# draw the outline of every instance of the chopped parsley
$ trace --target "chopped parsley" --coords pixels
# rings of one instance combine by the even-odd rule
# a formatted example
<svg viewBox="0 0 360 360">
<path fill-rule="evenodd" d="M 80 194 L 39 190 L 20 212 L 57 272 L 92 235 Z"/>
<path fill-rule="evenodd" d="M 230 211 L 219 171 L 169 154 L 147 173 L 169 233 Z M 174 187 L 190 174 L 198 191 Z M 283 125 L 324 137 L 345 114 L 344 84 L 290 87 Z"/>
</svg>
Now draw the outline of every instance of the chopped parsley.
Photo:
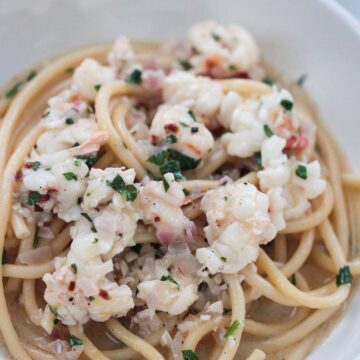
<svg viewBox="0 0 360 360">
<path fill-rule="evenodd" d="M 181 169 L 179 163 L 175 161 L 171 160 L 165 164 L 160 167 L 160 171 L 163 175 L 167 173 L 173 173 L 176 180 L 178 180 L 182 178 Z"/>
<path fill-rule="evenodd" d="M 191 133 L 197 133 L 199 130 L 200 129 L 196 126 L 192 127 L 191 128 Z"/>
<path fill-rule="evenodd" d="M 214 40 L 218 42 L 219 41 L 221 40 L 221 37 L 217 34 L 213 32 L 212 31 L 211 35 Z"/>
<path fill-rule="evenodd" d="M 171 159 L 176 161 L 179 163 L 181 171 L 182 170 L 187 170 L 196 168 L 199 164 L 201 160 L 201 159 L 196 160 L 178 151 L 169 148 L 168 152 Z"/>
<path fill-rule="evenodd" d="M 184 122 L 180 121 L 179 123 L 182 127 L 187 128 L 191 127 L 190 126 Z"/>
<path fill-rule="evenodd" d="M 291 278 L 291 282 L 295 287 L 297 283 L 296 274 L 292 274 Z"/>
<path fill-rule="evenodd" d="M 163 184 L 165 191 L 166 192 L 167 192 L 170 186 L 168 182 L 164 176 L 163 180 Z"/>
<path fill-rule="evenodd" d="M 297 167 L 295 172 L 297 176 L 305 180 L 307 179 L 307 170 L 306 166 L 302 165 L 298 165 L 298 167 Z"/>
<path fill-rule="evenodd" d="M 166 143 L 171 144 L 176 143 L 177 141 L 177 137 L 175 135 L 171 134 L 167 136 L 166 139 Z"/>
<path fill-rule="evenodd" d="M 26 203 L 31 206 L 32 205 L 34 205 L 40 202 L 41 198 L 41 196 L 39 192 L 35 191 L 30 191 L 28 197 L 27 201 Z"/>
<path fill-rule="evenodd" d="M 307 79 L 308 75 L 307 74 L 303 74 L 297 79 L 296 84 L 301 87 L 301 85 L 302 87 Z"/>
<path fill-rule="evenodd" d="M 227 262 L 227 258 L 222 256 L 221 259 L 223 262 Z"/>
<path fill-rule="evenodd" d="M 48 111 L 44 113 L 41 117 L 42 118 L 46 118 L 50 113 L 50 111 Z"/>
<path fill-rule="evenodd" d="M 131 84 L 141 84 L 142 80 L 142 73 L 139 69 L 135 69 L 127 76 L 126 81 L 127 82 Z"/>
<path fill-rule="evenodd" d="M 233 335 L 237 329 L 239 327 L 240 323 L 238 320 L 234 320 L 234 321 L 231 325 L 227 330 L 224 336 L 226 338 L 230 336 L 234 336 Z"/>
<path fill-rule="evenodd" d="M 82 216 L 86 219 L 92 224 L 91 229 L 92 232 L 97 232 L 97 230 L 95 226 L 92 218 L 86 213 L 81 213 L 81 217 Z"/>
<path fill-rule="evenodd" d="M 3 265 L 7 263 L 8 263 L 8 255 L 6 250 L 4 247 L 2 255 L 2 263 Z"/>
<path fill-rule="evenodd" d="M 67 173 L 63 173 L 63 175 L 66 179 L 66 180 L 70 181 L 73 180 L 77 181 L 78 180 L 77 175 L 72 172 L 65 172 Z"/>
<path fill-rule="evenodd" d="M 65 121 L 65 122 L 67 125 L 71 125 L 74 124 L 74 120 L 71 118 L 67 118 Z"/>
<path fill-rule="evenodd" d="M 99 239 L 98 238 L 94 238 L 94 241 L 93 239 L 92 244 L 95 244 L 99 242 Z"/>
<path fill-rule="evenodd" d="M 188 113 L 192 118 L 195 122 L 197 121 L 195 115 L 192 110 L 189 110 Z"/>
<path fill-rule="evenodd" d="M 264 170 L 263 169 L 262 163 L 262 159 L 261 152 L 260 151 L 256 152 L 255 153 L 255 159 L 258 166 L 258 171 Z"/>
<path fill-rule="evenodd" d="M 274 85 L 275 84 L 275 80 L 269 76 L 266 76 L 263 80 L 264 83 L 270 86 Z"/>
<path fill-rule="evenodd" d="M 74 164 L 76 167 L 80 167 L 81 165 L 81 164 L 80 160 L 76 159 L 74 162 Z"/>
<path fill-rule="evenodd" d="M 76 274 L 77 274 L 78 271 L 77 266 L 75 263 L 72 263 L 70 266 L 73 273 Z"/>
<path fill-rule="evenodd" d="M 163 165 L 165 161 L 168 157 L 169 154 L 168 151 L 165 150 L 153 155 L 146 160 L 156 165 Z"/>
<path fill-rule="evenodd" d="M 127 201 L 133 201 L 136 199 L 138 192 L 137 188 L 132 184 L 125 184 L 125 183 L 122 177 L 118 174 L 117 174 L 111 182 L 107 180 L 107 185 L 109 186 L 124 197 Z"/>
<path fill-rule="evenodd" d="M 282 101 L 281 99 L 280 105 L 287 111 L 291 111 L 293 107 L 293 102 L 289 100 L 285 99 L 283 99 Z"/>
<path fill-rule="evenodd" d="M 94 86 L 94 89 L 97 91 L 99 91 L 101 87 L 101 84 L 98 84 Z"/>
<path fill-rule="evenodd" d="M 191 350 L 182 350 L 181 353 L 182 351 L 183 360 L 199 360 L 196 354 Z"/>
<path fill-rule="evenodd" d="M 35 172 L 36 171 L 40 168 L 41 164 L 39 161 L 34 161 L 32 164 L 32 168 Z"/>
<path fill-rule="evenodd" d="M 340 268 L 338 273 L 336 276 L 336 284 L 339 288 L 339 286 L 352 283 L 353 277 L 351 273 L 350 269 L 348 265 L 346 265 Z"/>
<path fill-rule="evenodd" d="M 34 70 L 32 70 L 24 80 L 19 81 L 13 85 L 13 87 L 8 90 L 5 94 L 5 97 L 8 98 L 14 97 L 19 91 L 22 86 L 27 82 L 31 81 L 37 74 L 38 73 Z"/>
<path fill-rule="evenodd" d="M 170 275 L 168 274 L 167 276 L 163 275 L 160 280 L 161 281 L 168 281 L 176 285 L 177 289 L 180 290 L 180 286 L 178 282 Z"/>
<path fill-rule="evenodd" d="M 38 247 L 40 238 L 39 237 L 39 227 L 36 225 L 33 241 L 33 247 L 36 248 Z"/>
<path fill-rule="evenodd" d="M 97 160 L 97 157 L 94 155 L 78 155 L 74 157 L 80 160 L 84 160 L 87 166 L 91 169 L 93 167 Z M 77 146 L 79 145 L 78 143 Z"/>
<path fill-rule="evenodd" d="M 273 132 L 270 127 L 266 124 L 263 127 L 264 131 L 266 135 L 266 136 L 270 138 L 272 135 L 273 137 Z"/>
<path fill-rule="evenodd" d="M 73 335 L 71 335 L 70 338 L 69 342 L 71 347 L 75 346 L 79 346 L 83 345 L 83 344 L 82 340 L 77 337 Z"/>
<path fill-rule="evenodd" d="M 140 254 L 141 248 L 142 247 L 141 244 L 137 244 L 135 245 L 130 247 L 130 249 L 136 253 L 136 254 Z"/>
<path fill-rule="evenodd" d="M 237 69 L 235 65 L 234 64 L 230 64 L 228 68 L 230 71 L 236 71 Z"/>
<path fill-rule="evenodd" d="M 187 71 L 191 69 L 192 67 L 191 63 L 189 61 L 185 60 L 179 60 L 179 63 L 183 70 Z"/>
<path fill-rule="evenodd" d="M 184 187 L 183 192 L 185 195 L 185 196 L 189 196 L 190 195 L 190 191 L 185 188 Z"/>
</svg>

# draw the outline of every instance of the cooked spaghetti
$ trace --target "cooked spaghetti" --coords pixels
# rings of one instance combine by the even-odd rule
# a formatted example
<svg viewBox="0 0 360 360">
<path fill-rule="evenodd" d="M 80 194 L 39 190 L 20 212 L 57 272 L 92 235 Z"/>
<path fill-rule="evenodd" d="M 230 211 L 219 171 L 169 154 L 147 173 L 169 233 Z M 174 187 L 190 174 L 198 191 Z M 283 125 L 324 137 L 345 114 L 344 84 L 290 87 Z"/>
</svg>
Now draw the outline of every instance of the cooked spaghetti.
<svg viewBox="0 0 360 360">
<path fill-rule="evenodd" d="M 175 45 L 130 41 L 120 36 L 111 48 L 105 45 L 74 52 L 43 64 L 4 88 L 0 103 L 1 130 L 0 157 L 1 187 L 0 242 L 3 249 L 2 284 L 0 295 L 1 331 L 11 355 L 16 359 L 186 359 L 304 359 L 315 345 L 320 330 L 333 319 L 349 296 L 354 276 L 360 273 L 360 261 L 355 259 L 359 229 L 354 221 L 357 212 L 360 178 L 348 172 L 334 143 L 306 104 L 299 84 L 289 84 L 271 79 L 254 40 L 246 30 L 236 25 L 224 26 L 211 21 L 193 25 L 184 42 Z"/>
</svg>

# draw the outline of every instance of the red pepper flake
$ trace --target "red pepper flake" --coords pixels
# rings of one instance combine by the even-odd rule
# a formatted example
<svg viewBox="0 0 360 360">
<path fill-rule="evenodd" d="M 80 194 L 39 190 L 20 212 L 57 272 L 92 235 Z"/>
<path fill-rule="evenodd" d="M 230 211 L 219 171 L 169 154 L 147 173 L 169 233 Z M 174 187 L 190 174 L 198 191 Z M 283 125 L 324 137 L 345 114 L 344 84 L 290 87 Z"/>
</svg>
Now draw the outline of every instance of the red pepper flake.
<svg viewBox="0 0 360 360">
<path fill-rule="evenodd" d="M 164 125 L 165 132 L 168 133 L 176 133 L 178 130 L 178 126 L 176 124 L 172 123 Z"/>
<path fill-rule="evenodd" d="M 49 193 L 54 193 L 59 191 L 55 188 L 48 188 L 47 191 Z"/>
<path fill-rule="evenodd" d="M 155 145 L 153 146 L 157 145 L 158 141 L 158 137 L 154 135 L 151 135 L 151 141 L 152 145 Z"/>
<path fill-rule="evenodd" d="M 15 175 L 15 181 L 21 181 L 23 177 L 23 175 L 21 170 L 18 170 Z"/>
<path fill-rule="evenodd" d="M 34 207 L 34 211 L 37 212 L 43 212 L 44 210 L 37 204 L 35 204 Z"/>
<path fill-rule="evenodd" d="M 114 281 L 118 284 L 120 284 L 121 278 L 121 276 L 119 275 L 115 275 L 114 277 Z"/>
<path fill-rule="evenodd" d="M 49 200 L 50 199 L 50 195 L 48 194 L 44 194 L 40 196 L 40 202 L 45 202 Z"/>
<path fill-rule="evenodd" d="M 286 144 L 285 149 L 291 149 L 295 147 L 297 142 L 297 137 L 295 135 L 291 135 L 287 140 Z"/>
<path fill-rule="evenodd" d="M 33 163 L 32 162 L 28 162 L 24 164 L 24 167 L 27 169 L 31 169 L 33 167 Z"/>
<path fill-rule="evenodd" d="M 73 291 L 75 289 L 76 283 L 75 281 L 70 281 L 68 288 L 69 291 Z"/>
<path fill-rule="evenodd" d="M 109 294 L 106 290 L 102 289 L 100 289 L 99 292 L 99 296 L 106 300 L 110 300 L 111 298 Z"/>
<path fill-rule="evenodd" d="M 236 77 L 238 78 L 245 79 L 251 79 L 251 78 L 248 72 L 242 72 L 238 73 Z"/>
<path fill-rule="evenodd" d="M 159 222 L 161 220 L 159 216 L 155 216 L 154 219 L 155 222 Z"/>
</svg>

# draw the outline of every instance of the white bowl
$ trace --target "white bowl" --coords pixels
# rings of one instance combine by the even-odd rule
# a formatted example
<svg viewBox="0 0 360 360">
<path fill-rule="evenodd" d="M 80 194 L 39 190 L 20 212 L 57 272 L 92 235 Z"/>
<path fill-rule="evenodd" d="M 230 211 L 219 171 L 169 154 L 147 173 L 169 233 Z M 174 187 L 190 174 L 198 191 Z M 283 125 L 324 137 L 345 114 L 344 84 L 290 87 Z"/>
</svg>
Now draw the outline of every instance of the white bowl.
<svg viewBox="0 0 360 360">
<path fill-rule="evenodd" d="M 214 19 L 224 23 L 233 22 L 242 24 L 254 34 L 265 57 L 289 78 L 296 78 L 305 72 L 309 75 L 305 87 L 315 103 L 320 116 L 329 126 L 354 168 L 360 170 L 360 148 L 359 144 L 360 124 L 360 26 L 346 11 L 332 1 L 316 0 L 291 1 L 287 0 L 229 0 L 225 1 L 209 0 L 156 1 L 140 0 L 133 1 L 113 0 L 50 0 L 0 0 L 0 44 L 1 64 L 0 83 L 45 57 L 84 45 L 114 39 L 117 34 L 123 33 L 133 38 L 159 38 L 182 37 L 189 25 L 199 20 Z M 333 359 L 340 360 L 360 359 L 360 290 L 353 297 L 345 315 L 334 330 L 309 358 L 313 360 Z"/>
</svg>

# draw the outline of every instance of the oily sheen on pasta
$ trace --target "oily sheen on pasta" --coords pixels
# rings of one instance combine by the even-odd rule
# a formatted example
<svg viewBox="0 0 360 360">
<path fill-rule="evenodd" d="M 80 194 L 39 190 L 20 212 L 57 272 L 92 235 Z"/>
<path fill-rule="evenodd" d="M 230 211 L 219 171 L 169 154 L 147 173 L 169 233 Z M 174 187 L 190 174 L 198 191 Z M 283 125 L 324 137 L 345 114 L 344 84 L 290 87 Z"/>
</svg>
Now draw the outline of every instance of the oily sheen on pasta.
<svg viewBox="0 0 360 360">
<path fill-rule="evenodd" d="M 17 360 L 38 359 L 130 359 L 222 359 L 304 359 L 319 340 L 320 335 L 334 320 L 349 296 L 354 278 L 360 271 L 360 263 L 354 256 L 359 233 L 355 219 L 360 178 L 348 172 L 334 142 L 312 113 L 298 84 L 275 81 L 270 76 L 253 37 L 243 27 L 207 21 L 191 27 L 185 40 L 174 45 L 148 42 L 131 42 L 121 35 L 111 47 L 106 45 L 76 51 L 40 65 L 3 88 L 0 104 L 1 130 L 0 155 L 1 188 L 0 243 L 3 250 L 0 294 L 1 332 L 11 355 Z"/>
</svg>

